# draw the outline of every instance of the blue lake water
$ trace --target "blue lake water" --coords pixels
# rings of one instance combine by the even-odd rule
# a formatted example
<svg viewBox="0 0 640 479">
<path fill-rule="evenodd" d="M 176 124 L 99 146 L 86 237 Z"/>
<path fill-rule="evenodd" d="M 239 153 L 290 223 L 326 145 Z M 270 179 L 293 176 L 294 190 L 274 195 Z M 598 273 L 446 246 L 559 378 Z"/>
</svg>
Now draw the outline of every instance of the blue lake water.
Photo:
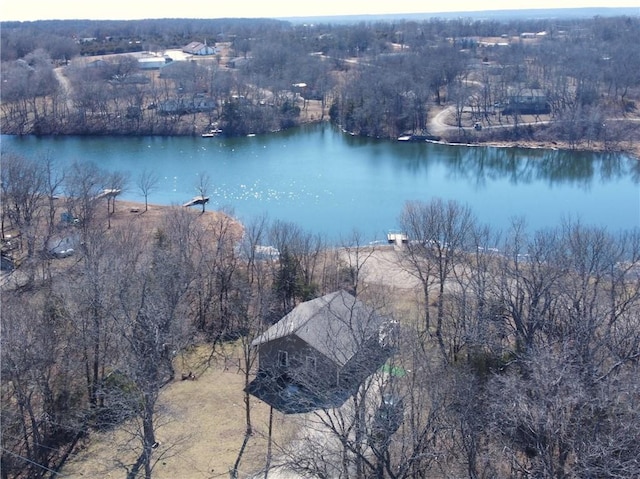
<svg viewBox="0 0 640 479">
<path fill-rule="evenodd" d="M 199 175 L 206 171 L 211 181 L 209 208 L 228 208 L 244 223 L 264 213 L 270 219 L 294 222 L 307 231 L 324 235 L 331 241 L 338 241 L 356 231 L 368 240 L 384 239 L 387 231 L 397 227 L 397 219 L 406 200 L 454 199 L 471 207 L 479 220 L 505 231 L 513 217 L 524 217 L 531 230 L 556 226 L 565 218 L 579 219 L 586 224 L 606 226 L 611 232 L 640 226 L 640 163 L 624 155 L 504 148 L 453 146 L 355 138 L 327 125 L 314 125 L 283 132 L 236 139 L 187 137 L 1 137 L 3 154 L 12 152 L 36 159 L 49 156 L 62 168 L 74 161 L 92 161 L 105 170 L 127 172 L 131 180 L 121 198 L 144 201 L 134 179 L 146 168 L 156 170 L 162 180 L 148 200 L 159 205 L 182 204 L 196 195 Z"/>
</svg>

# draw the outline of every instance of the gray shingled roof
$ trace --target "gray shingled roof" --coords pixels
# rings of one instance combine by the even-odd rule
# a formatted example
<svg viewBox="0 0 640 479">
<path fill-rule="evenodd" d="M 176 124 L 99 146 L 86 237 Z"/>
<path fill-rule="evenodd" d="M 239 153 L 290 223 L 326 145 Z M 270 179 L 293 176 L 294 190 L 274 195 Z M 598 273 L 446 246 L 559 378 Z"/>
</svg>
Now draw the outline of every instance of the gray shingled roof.
<svg viewBox="0 0 640 479">
<path fill-rule="evenodd" d="M 194 53 L 201 49 L 205 46 L 204 44 L 200 42 L 194 41 L 183 47 L 183 51 L 185 52 Z"/>
<path fill-rule="evenodd" d="M 315 349 L 340 365 L 346 364 L 364 343 L 368 339 L 377 334 L 382 323 L 382 319 L 373 311 L 346 291 L 342 290 L 302 303 L 285 316 L 252 342 L 253 347 L 287 336 L 295 335 Z"/>
</svg>

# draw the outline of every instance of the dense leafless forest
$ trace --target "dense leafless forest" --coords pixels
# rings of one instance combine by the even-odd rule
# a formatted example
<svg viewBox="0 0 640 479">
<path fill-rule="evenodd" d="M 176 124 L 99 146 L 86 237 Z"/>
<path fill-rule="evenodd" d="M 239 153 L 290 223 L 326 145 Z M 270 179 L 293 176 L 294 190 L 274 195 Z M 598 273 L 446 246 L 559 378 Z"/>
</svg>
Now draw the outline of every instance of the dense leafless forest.
<svg viewBox="0 0 640 479">
<path fill-rule="evenodd" d="M 343 288 L 395 322 L 394 353 L 386 371 L 403 371 L 378 386 L 366 381 L 353 396 L 353 408 L 317 412 L 312 430 L 326 430 L 323 441 L 311 434 L 295 447 L 279 446 L 290 468 L 319 477 L 409 477 L 532 478 L 637 477 L 640 473 L 639 365 L 640 351 L 640 233 L 637 229 L 614 234 L 579 222 L 532 233 L 518 222 L 502 234 L 478 223 L 468 206 L 438 200 L 407 203 L 398 216 L 411 241 L 399 247 L 363 245 L 357 233 L 339 249 L 291 224 L 258 220 L 242 227 L 225 214 L 168 206 L 151 224 L 143 221 L 153 211 L 123 212 L 114 195 L 103 194 L 122 186 L 126 177 L 106 174 L 93 164 L 76 164 L 61 174 L 51 163 L 4 155 L 2 173 L 3 260 L 13 257 L 12 271 L 2 275 L 2 477 L 10 478 L 54 477 L 77 448 L 90 441 L 94 433 L 128 425 L 130 439 L 117 447 L 127 447 L 135 460 L 122 462 L 122 475 L 151 477 L 156 463 L 158 400 L 164 387 L 177 379 L 174 358 L 198 345 L 214 353 L 232 342 L 242 351 L 241 367 L 248 383 L 256 356 L 250 341 L 302 302 Z M 366 405 L 391 395 L 402 400 L 402 413 L 388 429 Z M 383 251 L 388 265 L 407 276 L 402 286 L 371 281 L 367 273 Z M 152 171 L 134 179 L 140 191 L 149 191 L 156 185 Z M 246 400 L 247 439 L 252 433 L 251 408 Z"/>
<path fill-rule="evenodd" d="M 479 223 L 470 208 L 452 201 L 408 202 L 398 214 L 409 241 L 400 246 L 364 245 L 357 233 L 339 249 L 289 223 L 260 220 L 241 226 L 224 213 L 169 206 L 150 223 L 147 207 L 122 215 L 116 194 L 130 181 L 146 196 L 159 182 L 149 170 L 134 179 L 82 162 L 60 172 L 52 159 L 28 159 L 2 152 L 2 328 L 1 373 L 2 478 L 56 478 L 75 451 L 98 432 L 127 425 L 132 435 L 126 444 L 135 460 L 121 463 L 123 477 L 152 477 L 158 454 L 158 399 L 166 385 L 181 379 L 174 363 L 176 356 L 199 345 L 214 354 L 232 342 L 240 351 L 247 384 L 256 358 L 250 341 L 302 302 L 343 288 L 397 324 L 392 355 L 382 385 L 365 381 L 350 400 L 352 408 L 319 411 L 310 421 L 324 436 L 304 435 L 294 448 L 279 443 L 278 452 L 291 470 L 323 478 L 631 478 L 640 476 L 640 326 L 640 230 L 614 232 L 576 222 L 533 233 L 516 220 L 508 231 L 499 232 Z M 428 120 L 431 109 L 452 106 L 454 135 L 502 135 L 513 139 L 540 135 L 566 142 L 621 142 L 632 133 L 640 78 L 640 51 L 633 47 L 640 33 L 639 18 L 596 18 L 588 20 L 503 22 L 429 21 L 342 25 L 297 25 L 274 21 L 44 22 L 2 25 L 2 133 L 31 134 L 200 134 L 212 125 L 230 135 L 284 128 L 297 124 L 313 102 L 335 122 L 353 133 L 372 136 L 431 135 Z M 223 49 L 218 57 L 174 62 L 156 71 L 140 70 L 135 50 L 161 52 L 204 40 Z M 406 288 L 372 282 L 366 273 L 382 251 L 416 287 Z M 389 395 L 402 405 L 401 416 L 382 423 L 368 404 L 384 404 Z M 525 105 L 514 90 L 542 92 L 545 101 Z M 543 116 L 553 123 L 521 124 L 520 117 Z M 246 400 L 246 435 L 252 435 L 251 408 Z M 490 129 L 508 116 L 509 128 Z"/>
<path fill-rule="evenodd" d="M 585 147 L 622 148 L 638 135 L 637 106 L 640 84 L 640 53 L 631 46 L 640 33 L 640 19 L 630 16 L 583 19 L 475 20 L 378 21 L 353 24 L 305 24 L 271 20 L 52 21 L 2 24 L 2 131 L 15 134 L 111 134 L 194 135 L 217 129 L 230 136 L 279 130 L 304 122 L 329 119 L 352 134 L 388 138 L 412 135 L 470 141 L 535 139 Z M 208 56 L 190 55 L 187 62 L 173 54 L 192 42 L 205 42 L 213 49 Z M 429 122 L 432 116 L 443 108 L 448 108 L 447 129 Z M 149 69 L 145 58 L 168 62 Z"/>
</svg>

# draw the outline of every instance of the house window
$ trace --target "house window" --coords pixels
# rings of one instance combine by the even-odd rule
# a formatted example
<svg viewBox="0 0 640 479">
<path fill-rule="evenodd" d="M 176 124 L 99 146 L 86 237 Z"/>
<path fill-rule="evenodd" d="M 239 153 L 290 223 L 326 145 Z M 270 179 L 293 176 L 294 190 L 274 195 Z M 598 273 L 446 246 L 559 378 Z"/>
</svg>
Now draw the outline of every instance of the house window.
<svg viewBox="0 0 640 479">
<path fill-rule="evenodd" d="M 288 353 L 287 351 L 278 351 L 278 363 L 280 367 L 285 367 L 285 368 L 289 366 L 289 362 Z"/>
<path fill-rule="evenodd" d="M 316 371 L 317 366 L 316 357 L 314 356 L 307 356 L 306 359 L 306 364 L 307 368 L 311 371 Z"/>
</svg>

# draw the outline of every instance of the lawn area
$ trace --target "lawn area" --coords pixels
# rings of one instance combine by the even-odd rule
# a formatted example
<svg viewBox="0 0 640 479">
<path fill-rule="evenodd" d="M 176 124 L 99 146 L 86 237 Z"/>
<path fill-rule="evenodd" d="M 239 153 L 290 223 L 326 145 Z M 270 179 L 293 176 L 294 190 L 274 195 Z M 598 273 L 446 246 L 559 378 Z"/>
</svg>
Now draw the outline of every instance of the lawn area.
<svg viewBox="0 0 640 479">
<path fill-rule="evenodd" d="M 156 462 L 152 477 L 160 479 L 192 479 L 228 477 L 242 444 L 245 430 L 245 412 L 243 400 L 243 374 L 238 371 L 237 363 L 217 357 L 205 368 L 205 360 L 208 356 L 208 347 L 197 348 L 193 354 L 178 357 L 176 365 L 178 375 L 194 372 L 196 380 L 183 380 L 179 377 L 162 391 L 159 402 L 158 426 L 156 436 L 161 445 L 153 452 Z M 135 450 L 141 446 L 135 434 L 135 424 L 126 424 L 114 431 L 93 433 L 87 442 L 62 471 L 64 477 L 77 479 L 88 478 L 126 477 L 124 466 L 135 462 Z M 254 433 L 248 444 L 239 468 L 239 477 L 246 477 L 264 467 L 266 458 L 269 408 L 256 399 L 252 399 L 252 418 Z M 274 442 L 286 441 L 287 434 L 291 432 L 292 422 L 280 413 L 275 412 L 273 426 Z"/>
</svg>

